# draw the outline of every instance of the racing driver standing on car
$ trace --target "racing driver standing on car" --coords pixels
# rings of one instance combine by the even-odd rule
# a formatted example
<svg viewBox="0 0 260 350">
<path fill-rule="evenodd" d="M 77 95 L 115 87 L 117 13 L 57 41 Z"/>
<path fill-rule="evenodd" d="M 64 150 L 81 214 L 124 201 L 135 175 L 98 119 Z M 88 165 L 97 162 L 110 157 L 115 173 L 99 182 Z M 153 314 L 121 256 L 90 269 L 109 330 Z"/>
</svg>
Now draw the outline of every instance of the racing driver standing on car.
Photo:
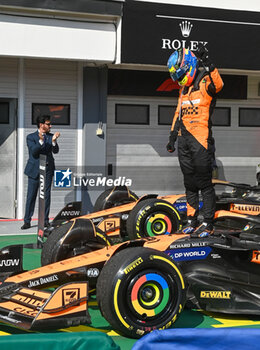
<svg viewBox="0 0 260 350">
<path fill-rule="evenodd" d="M 214 158 L 214 140 L 212 136 L 211 125 L 211 116 L 215 106 L 216 100 L 216 94 L 223 88 L 223 82 L 217 69 L 208 57 L 208 50 L 202 45 L 197 50 L 196 55 L 190 50 L 183 48 L 176 51 L 170 56 L 167 64 L 171 78 L 179 83 L 180 87 L 178 104 L 173 119 L 167 150 L 171 153 L 175 151 L 175 143 L 178 136 L 178 156 L 180 165 L 184 178 L 184 185 L 186 190 L 187 204 L 187 223 L 184 227 L 182 232 L 189 234 L 193 237 L 206 237 L 213 233 L 213 222 L 215 210 L 215 191 L 212 182 L 212 161 Z M 203 221 L 200 226 L 198 220 L 199 204 L 199 191 L 201 192 L 203 203 Z"/>
</svg>

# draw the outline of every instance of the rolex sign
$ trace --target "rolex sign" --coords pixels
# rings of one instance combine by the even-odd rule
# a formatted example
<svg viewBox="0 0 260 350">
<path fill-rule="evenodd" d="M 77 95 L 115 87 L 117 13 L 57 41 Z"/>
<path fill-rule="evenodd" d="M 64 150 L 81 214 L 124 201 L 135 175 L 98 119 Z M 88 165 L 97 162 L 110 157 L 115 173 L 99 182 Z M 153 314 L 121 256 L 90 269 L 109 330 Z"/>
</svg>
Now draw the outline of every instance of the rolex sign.
<svg viewBox="0 0 260 350">
<path fill-rule="evenodd" d="M 166 66 L 167 61 L 172 52 L 181 48 L 186 48 L 196 52 L 200 42 L 207 47 L 210 56 L 218 68 L 260 70 L 260 47 L 259 43 L 260 31 L 260 17 L 258 12 L 228 10 L 198 7 L 135 1 L 128 1 L 124 3 L 124 13 L 122 21 L 122 35 L 121 58 L 122 63 L 133 64 L 140 64 Z"/>
</svg>

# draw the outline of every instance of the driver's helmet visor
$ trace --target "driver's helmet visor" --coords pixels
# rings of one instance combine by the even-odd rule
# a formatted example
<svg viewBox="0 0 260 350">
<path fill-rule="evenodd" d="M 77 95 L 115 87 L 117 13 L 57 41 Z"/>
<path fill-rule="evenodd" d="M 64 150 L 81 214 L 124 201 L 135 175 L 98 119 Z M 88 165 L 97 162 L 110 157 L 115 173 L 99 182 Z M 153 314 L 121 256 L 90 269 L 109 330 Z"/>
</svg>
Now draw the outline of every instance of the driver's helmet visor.
<svg viewBox="0 0 260 350">
<path fill-rule="evenodd" d="M 169 71 L 170 75 L 173 80 L 173 81 L 177 81 L 182 80 L 184 76 L 189 70 L 189 65 L 187 64 L 177 69 L 174 69 L 176 68 L 172 66 L 170 70 Z"/>
</svg>

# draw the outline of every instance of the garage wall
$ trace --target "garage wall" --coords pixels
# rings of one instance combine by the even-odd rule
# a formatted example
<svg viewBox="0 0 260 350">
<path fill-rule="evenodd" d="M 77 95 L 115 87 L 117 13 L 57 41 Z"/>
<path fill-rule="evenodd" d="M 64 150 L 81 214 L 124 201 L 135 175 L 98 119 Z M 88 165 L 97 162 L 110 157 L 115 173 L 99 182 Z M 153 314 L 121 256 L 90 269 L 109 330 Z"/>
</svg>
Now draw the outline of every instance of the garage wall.
<svg viewBox="0 0 260 350">
<path fill-rule="evenodd" d="M 32 124 L 32 103 L 47 103 L 70 104 L 70 125 L 61 125 L 52 127 L 52 132 L 60 131 L 61 135 L 58 141 L 60 152 L 55 157 L 56 169 L 64 169 L 76 165 L 77 135 L 77 62 L 50 60 L 37 60 L 29 59 L 25 61 L 25 70 L 24 74 L 25 80 L 25 139 L 28 133 L 34 132 L 38 127 Z M 52 193 L 50 217 L 55 216 L 64 204 L 74 200 L 75 195 L 73 191 L 53 188 Z M 25 175 L 24 202 L 25 204 L 27 189 L 27 178 Z M 24 167 L 28 158 L 28 151 L 25 143 L 24 150 L 25 154 L 24 161 L 25 159 Z M 34 217 L 38 217 L 38 202 L 35 210 Z"/>
<path fill-rule="evenodd" d="M 18 76 L 18 59 L 16 58 L 0 58 L 0 97 L 12 97 L 17 98 L 18 94 L 18 82 L 17 84 Z"/>
<path fill-rule="evenodd" d="M 109 96 L 108 101 L 107 138 L 107 164 L 111 164 L 116 165 L 117 171 L 117 176 L 126 176 L 133 180 L 132 190 L 139 194 L 148 193 L 158 193 L 162 194 L 174 189 L 175 187 L 179 189 L 183 188 L 182 183 L 182 179 L 176 155 L 170 156 L 165 147 L 168 140 L 170 126 L 158 126 L 157 120 L 158 112 L 158 104 L 172 105 L 177 103 L 177 99 L 162 99 L 139 97 L 129 97 Z M 116 103 L 129 104 L 149 104 L 150 108 L 150 125 L 121 125 L 115 124 L 115 107 Z"/>
<path fill-rule="evenodd" d="M 137 192 L 138 194 L 153 193 L 165 194 L 170 193 L 178 193 L 184 189 L 183 184 L 182 175 L 180 170 L 176 152 L 172 155 L 166 151 L 166 145 L 168 141 L 170 126 L 158 125 L 158 105 L 166 105 L 171 106 L 177 103 L 177 99 L 109 96 L 108 101 L 107 142 L 107 162 L 117 166 L 118 175 L 130 177 L 133 181 L 132 190 Z M 246 183 L 255 184 L 256 178 L 256 166 L 260 162 L 259 147 L 259 143 L 260 127 L 239 127 L 238 123 L 239 107 L 255 107 L 259 108 L 260 104 L 258 99 L 251 99 L 246 101 L 218 100 L 217 107 L 231 107 L 231 125 L 227 127 L 213 126 L 213 133 L 215 138 L 217 163 L 219 167 L 219 177 L 225 180 Z M 149 125 L 121 125 L 115 124 L 115 107 L 117 103 L 130 104 L 149 104 L 150 108 L 150 121 Z"/>
<path fill-rule="evenodd" d="M 1 112 L 0 119 L 2 124 L 0 126 L 0 194 L 1 198 L 0 213 L 1 217 L 15 218 L 16 181 L 16 138 L 17 134 L 16 129 L 16 113 L 18 90 L 17 78 L 18 74 L 18 60 L 14 59 L 0 58 L 0 97 L 1 103 L 9 102 L 9 111 L 8 122 L 5 120 L 6 112 L 1 105 Z"/>
</svg>

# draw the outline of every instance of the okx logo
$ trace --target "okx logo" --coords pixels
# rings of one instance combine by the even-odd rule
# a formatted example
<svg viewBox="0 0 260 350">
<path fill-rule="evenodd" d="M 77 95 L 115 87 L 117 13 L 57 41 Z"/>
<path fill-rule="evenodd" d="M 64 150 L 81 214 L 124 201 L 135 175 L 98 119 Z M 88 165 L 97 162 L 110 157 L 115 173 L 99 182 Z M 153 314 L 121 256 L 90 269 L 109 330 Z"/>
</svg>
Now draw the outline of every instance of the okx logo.
<svg viewBox="0 0 260 350">
<path fill-rule="evenodd" d="M 54 187 L 64 188 L 68 188 L 72 186 L 72 172 L 69 168 L 66 170 L 55 170 L 54 173 Z"/>
</svg>

